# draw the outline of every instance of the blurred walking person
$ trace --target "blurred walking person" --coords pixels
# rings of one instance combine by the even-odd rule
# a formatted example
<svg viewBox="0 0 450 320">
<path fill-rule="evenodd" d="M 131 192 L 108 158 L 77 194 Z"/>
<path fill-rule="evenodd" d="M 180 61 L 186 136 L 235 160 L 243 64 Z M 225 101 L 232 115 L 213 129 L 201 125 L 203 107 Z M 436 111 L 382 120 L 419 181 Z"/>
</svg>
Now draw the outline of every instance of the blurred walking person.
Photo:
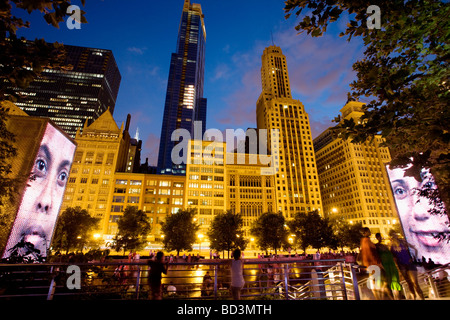
<svg viewBox="0 0 450 320">
<path fill-rule="evenodd" d="M 417 274 L 417 269 L 413 261 L 409 252 L 408 246 L 404 240 L 399 238 L 397 234 L 393 229 L 389 233 L 391 244 L 390 249 L 393 255 L 395 261 L 399 270 L 406 282 L 408 286 L 412 299 L 418 299 L 424 300 L 424 296 L 423 292 L 420 287 Z"/>
<path fill-rule="evenodd" d="M 382 285 L 381 276 L 382 264 L 375 245 L 370 239 L 371 233 L 369 227 L 362 228 L 362 236 L 360 244 L 360 255 L 357 263 L 367 268 L 371 266 L 376 266 L 380 269 L 380 273 L 378 277 L 369 277 L 372 283 L 368 284 L 370 289 L 371 289 L 375 299 L 379 300 L 381 297 L 381 292 L 380 292 Z"/>
<path fill-rule="evenodd" d="M 150 269 L 150 273 L 149 277 L 150 281 L 151 294 L 152 300 L 162 300 L 162 287 L 161 283 L 162 277 L 162 273 L 167 274 L 168 264 L 167 262 L 164 262 L 164 253 L 160 251 L 156 253 L 156 258 L 154 261 L 150 260 L 148 262 Z"/>
<path fill-rule="evenodd" d="M 380 257 L 382 265 L 384 270 L 385 281 L 383 288 L 383 292 L 391 298 L 393 297 L 395 300 L 399 300 L 400 292 L 402 288 L 399 282 L 399 273 L 395 264 L 393 256 L 390 250 L 387 246 L 382 243 L 383 239 L 380 233 L 376 233 L 376 237 L 378 241 L 376 245 L 377 251 Z"/>
</svg>

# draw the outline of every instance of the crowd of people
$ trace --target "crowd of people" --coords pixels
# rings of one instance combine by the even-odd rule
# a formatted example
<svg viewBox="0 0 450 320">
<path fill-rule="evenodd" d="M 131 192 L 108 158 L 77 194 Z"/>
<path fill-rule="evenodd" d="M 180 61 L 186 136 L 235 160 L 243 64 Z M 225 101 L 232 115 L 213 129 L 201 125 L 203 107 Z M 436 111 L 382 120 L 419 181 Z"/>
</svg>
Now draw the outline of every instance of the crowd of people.
<svg viewBox="0 0 450 320">
<path fill-rule="evenodd" d="M 360 247 L 358 251 L 322 252 L 318 251 L 313 254 L 300 254 L 296 252 L 282 255 L 260 253 L 252 260 L 263 262 L 258 264 L 260 275 L 266 276 L 268 283 L 275 284 L 281 280 L 282 271 L 281 267 L 284 261 L 306 260 L 315 265 L 314 260 L 322 260 L 343 259 L 347 262 L 356 264 L 362 267 L 364 273 L 368 278 L 368 287 L 371 291 L 374 299 L 380 300 L 389 299 L 397 300 L 401 298 L 402 286 L 400 285 L 401 277 L 405 280 L 409 290 L 409 299 L 424 299 L 424 295 L 419 285 L 418 278 L 418 265 L 428 270 L 437 266 L 431 261 L 415 261 L 411 257 L 407 243 L 393 231 L 389 235 L 389 244 L 388 246 L 380 233 L 375 234 L 376 244 L 370 238 L 371 234 L 369 228 L 363 228 Z M 162 275 L 166 274 L 171 263 L 195 263 L 205 258 L 198 255 L 184 254 L 180 256 L 170 255 L 166 257 L 162 251 L 150 251 L 148 261 L 151 298 L 157 300 L 162 299 L 163 287 L 168 296 L 174 296 L 178 293 L 174 282 L 162 286 Z M 240 293 L 245 283 L 243 275 L 244 254 L 238 249 L 232 253 L 232 259 L 221 259 L 218 253 L 210 252 L 210 259 L 219 259 L 228 264 L 231 271 L 231 283 L 227 286 L 221 283 L 216 285 L 223 289 L 230 289 L 233 299 L 240 299 Z M 207 297 L 213 295 L 215 283 L 209 271 L 205 272 L 201 286 L 201 297 Z M 130 253 L 128 262 L 139 262 L 140 256 L 135 253 Z M 130 269 L 132 265 L 122 267 Z M 247 259 L 247 263 L 251 260 Z"/>
<path fill-rule="evenodd" d="M 405 241 L 399 238 L 394 231 L 390 232 L 391 245 L 389 247 L 385 244 L 381 234 L 377 233 L 375 236 L 378 242 L 375 245 L 370 239 L 371 232 L 368 227 L 362 229 L 362 235 L 360 253 L 357 258 L 357 263 L 362 266 L 366 267 L 369 273 L 368 285 L 372 292 L 375 299 L 379 300 L 384 299 L 400 299 L 400 293 L 402 289 L 400 282 L 400 273 L 406 281 L 412 299 L 424 299 L 424 295 L 419 285 L 418 278 L 417 267 L 410 255 L 408 247 Z"/>
</svg>

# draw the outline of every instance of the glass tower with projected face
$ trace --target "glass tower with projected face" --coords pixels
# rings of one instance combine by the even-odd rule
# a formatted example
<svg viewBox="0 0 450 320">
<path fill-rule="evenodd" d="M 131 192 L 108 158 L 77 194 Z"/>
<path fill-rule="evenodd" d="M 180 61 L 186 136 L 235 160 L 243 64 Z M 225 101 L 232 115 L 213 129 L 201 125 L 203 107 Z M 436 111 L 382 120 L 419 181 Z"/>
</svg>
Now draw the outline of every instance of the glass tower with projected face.
<svg viewBox="0 0 450 320">
<path fill-rule="evenodd" d="M 318 210 L 320 214 L 323 214 L 315 157 L 308 115 L 305 111 L 303 104 L 298 100 L 292 99 L 291 90 L 287 67 L 286 58 L 278 46 L 270 46 L 265 49 L 262 56 L 261 78 L 262 86 L 262 92 L 257 102 L 257 129 L 279 130 L 279 146 L 272 146 L 268 138 L 268 150 L 274 154 L 276 163 L 279 168 L 275 175 L 275 196 L 276 202 L 274 210 L 282 212 L 286 218 L 292 218 L 296 212 L 309 212 L 313 210 Z"/>
<path fill-rule="evenodd" d="M 184 175 L 186 171 L 185 161 L 181 164 L 174 164 L 171 157 L 172 151 L 175 144 L 182 141 L 171 141 L 172 133 L 177 129 L 185 129 L 194 137 L 194 121 L 201 121 L 202 127 L 201 133 L 202 137 L 205 130 L 206 120 L 206 110 L 207 102 L 203 95 L 206 33 L 203 13 L 199 4 L 191 4 L 189 0 L 186 0 L 184 4 L 179 29 L 176 53 L 172 53 L 164 110 L 158 161 L 158 173 Z"/>
</svg>

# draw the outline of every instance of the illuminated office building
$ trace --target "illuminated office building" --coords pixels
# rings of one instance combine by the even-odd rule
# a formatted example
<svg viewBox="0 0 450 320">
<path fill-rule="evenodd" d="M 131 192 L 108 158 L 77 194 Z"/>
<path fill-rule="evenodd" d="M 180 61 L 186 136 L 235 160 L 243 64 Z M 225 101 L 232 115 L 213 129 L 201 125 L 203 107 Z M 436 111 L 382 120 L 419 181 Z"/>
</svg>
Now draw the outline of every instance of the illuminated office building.
<svg viewBox="0 0 450 320">
<path fill-rule="evenodd" d="M 62 211 L 68 207 L 80 207 L 89 211 L 92 216 L 103 219 L 107 216 L 109 199 L 112 193 L 112 187 L 115 183 L 114 176 L 116 172 L 125 172 L 130 142 L 128 131 L 129 120 L 124 130 L 124 124 L 119 128 L 113 118 L 109 110 L 107 110 L 97 119 L 90 125 L 85 124 L 82 131 L 77 130 L 75 140 L 77 143 L 77 147 L 68 181 L 62 206 Z"/>
<path fill-rule="evenodd" d="M 227 200 L 225 175 L 226 177 L 226 167 L 224 157 L 226 153 L 226 143 L 197 140 L 191 140 L 189 144 L 188 153 L 188 161 L 186 167 L 186 190 L 184 198 L 185 208 L 194 208 L 198 211 L 196 217 L 201 229 L 201 232 L 206 233 L 211 223 L 214 216 L 225 211 Z"/>
<path fill-rule="evenodd" d="M 265 48 L 262 58 L 261 76 L 262 92 L 257 102 L 257 129 L 268 129 L 268 135 L 273 130 L 279 130 L 279 145 L 274 145 L 268 140 L 268 148 L 277 161 L 278 171 L 275 175 L 274 211 L 281 211 L 286 218 L 292 218 L 296 212 L 309 212 L 317 209 L 322 215 L 322 207 L 319 183 L 311 134 L 309 118 L 302 103 L 298 100 L 292 99 L 286 59 L 279 47 L 275 46 Z"/>
<path fill-rule="evenodd" d="M 194 121 L 201 121 L 202 125 L 201 135 L 196 139 L 202 139 L 206 124 L 206 111 L 207 101 L 203 96 L 206 34 L 203 14 L 200 4 L 191 4 L 189 0 L 186 0 L 184 4 L 179 29 L 177 44 L 177 52 L 172 54 L 171 59 L 163 118 L 158 159 L 158 173 L 165 174 L 185 174 L 185 164 L 176 165 L 172 163 L 171 154 L 175 142 L 171 140 L 172 133 L 177 129 L 185 129 L 189 131 L 192 137 L 194 136 Z"/>
<path fill-rule="evenodd" d="M 265 175 L 261 174 L 261 169 L 267 167 L 267 164 L 261 164 L 256 155 L 247 153 L 227 153 L 226 178 L 227 185 L 226 190 L 227 202 L 226 209 L 234 213 L 239 213 L 243 220 L 243 224 L 244 236 L 251 237 L 250 230 L 251 226 L 256 219 L 264 213 L 269 212 L 275 212 L 275 175 Z M 250 241 L 248 245 L 254 245 Z M 234 161 L 230 161 L 232 156 Z"/>
<path fill-rule="evenodd" d="M 376 136 L 373 142 L 367 142 L 359 144 L 352 143 L 348 140 L 333 137 L 330 127 L 317 137 L 314 141 L 314 145 L 323 203 L 324 212 L 326 216 L 339 215 L 351 223 L 361 222 L 363 226 L 371 229 L 372 234 L 379 232 L 387 235 L 389 230 L 399 221 L 395 208 L 395 204 L 390 189 L 389 181 L 384 166 L 391 160 L 388 148 L 379 146 L 382 142 L 381 136 Z M 363 114 L 362 107 L 363 103 L 352 101 L 346 104 L 341 110 L 343 119 L 353 118 L 357 124 Z"/>
<path fill-rule="evenodd" d="M 91 123 L 108 109 L 113 113 L 120 85 L 121 76 L 112 52 L 108 50 L 64 45 L 67 54 L 63 65 L 72 65 L 73 69 L 69 71 L 56 70 L 44 68 L 40 77 L 36 79 L 25 89 L 15 89 L 21 97 L 15 104 L 31 116 L 48 117 L 74 139 L 77 129 L 82 129 L 86 120 Z"/>
</svg>

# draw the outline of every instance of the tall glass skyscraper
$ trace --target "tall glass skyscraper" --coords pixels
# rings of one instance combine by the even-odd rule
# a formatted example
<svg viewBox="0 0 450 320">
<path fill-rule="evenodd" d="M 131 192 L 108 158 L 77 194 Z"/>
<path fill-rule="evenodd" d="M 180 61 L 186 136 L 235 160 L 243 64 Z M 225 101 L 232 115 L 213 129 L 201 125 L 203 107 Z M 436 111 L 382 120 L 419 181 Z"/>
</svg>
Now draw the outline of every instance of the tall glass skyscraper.
<svg viewBox="0 0 450 320">
<path fill-rule="evenodd" d="M 177 44 L 177 52 L 172 54 L 167 88 L 160 142 L 158 162 L 158 173 L 184 175 L 185 173 L 185 160 L 183 164 L 173 164 L 171 156 L 172 150 L 175 144 L 182 141 L 171 141 L 171 137 L 174 130 L 179 129 L 185 129 L 189 131 L 192 137 L 194 136 L 194 121 L 201 121 L 202 125 L 202 137 L 205 130 L 207 101 L 203 96 L 206 34 L 203 13 L 199 4 L 191 4 L 189 0 L 184 3 L 179 30 Z M 186 160 L 186 154 L 182 156 Z"/>
<path fill-rule="evenodd" d="M 51 119 L 67 133 L 74 138 L 78 129 L 82 130 L 87 119 L 89 125 L 108 109 L 113 113 L 121 80 L 121 75 L 111 50 L 65 45 L 66 55 L 64 65 L 74 66 L 70 71 L 57 70 L 45 68 L 42 72 L 40 77 L 36 79 L 25 89 L 16 89 L 21 97 L 15 104 L 31 116 L 46 117 Z"/>
</svg>

